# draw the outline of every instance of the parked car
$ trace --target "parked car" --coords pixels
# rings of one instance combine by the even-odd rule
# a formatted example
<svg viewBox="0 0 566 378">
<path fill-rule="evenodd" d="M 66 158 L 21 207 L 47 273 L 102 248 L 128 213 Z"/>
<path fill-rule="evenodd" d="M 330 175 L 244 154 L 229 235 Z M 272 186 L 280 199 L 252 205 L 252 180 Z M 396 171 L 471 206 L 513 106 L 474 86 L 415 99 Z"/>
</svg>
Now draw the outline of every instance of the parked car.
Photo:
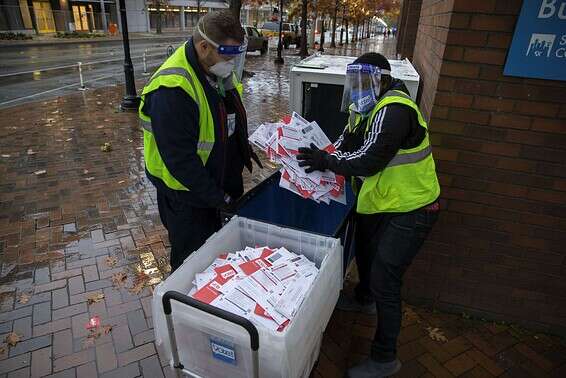
<svg viewBox="0 0 566 378">
<path fill-rule="evenodd" d="M 299 29 L 296 25 L 289 23 L 283 23 L 282 34 L 282 40 L 284 48 L 289 48 L 289 45 L 293 44 L 300 45 L 300 36 Z M 264 36 L 269 37 L 278 37 L 279 31 L 279 22 L 274 21 L 270 21 L 263 24 L 261 31 Z"/>
<path fill-rule="evenodd" d="M 268 38 L 262 35 L 262 33 L 258 31 L 255 27 L 246 25 L 242 28 L 244 28 L 248 41 L 247 51 L 255 51 L 259 50 L 263 54 L 267 52 L 268 48 Z"/>
</svg>

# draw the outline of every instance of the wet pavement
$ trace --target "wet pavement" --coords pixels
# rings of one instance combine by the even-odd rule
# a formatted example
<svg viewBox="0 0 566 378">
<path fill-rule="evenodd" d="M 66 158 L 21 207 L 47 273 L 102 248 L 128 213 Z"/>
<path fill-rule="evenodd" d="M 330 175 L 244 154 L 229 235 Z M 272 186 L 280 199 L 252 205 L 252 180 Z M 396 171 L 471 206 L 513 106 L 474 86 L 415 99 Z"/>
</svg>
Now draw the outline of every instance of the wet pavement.
<svg viewBox="0 0 566 378">
<path fill-rule="evenodd" d="M 1 52 L 0 63 L 0 108 L 16 105 L 69 94 L 77 92 L 80 86 L 80 81 L 77 63 L 81 61 L 84 85 L 88 88 L 96 88 L 105 87 L 123 82 L 124 71 L 123 66 L 123 50 L 121 41 L 98 43 L 63 44 L 25 47 L 0 47 Z M 131 55 L 136 77 L 140 79 L 144 77 L 143 55 L 146 54 L 146 67 L 148 72 L 160 65 L 166 57 L 167 50 L 170 45 L 175 47 L 183 40 L 178 37 L 172 37 L 168 42 L 158 41 L 137 40 L 131 41 Z"/>
<path fill-rule="evenodd" d="M 155 347 L 150 299 L 153 287 L 167 275 L 169 242 L 158 216 L 154 189 L 144 176 L 142 154 L 142 134 L 135 114 L 118 111 L 123 89 L 110 86 L 0 110 L 0 376 L 50 376 L 65 377 L 86 376 L 155 377 L 173 375 Z M 512 325 L 486 322 L 405 305 L 403 328 L 399 342 L 399 355 L 404 364 L 399 376 L 455 376 L 478 377 L 501 376 L 566 376 L 566 348 L 563 341 L 555 337 L 533 333 Z M 336 311 L 326 331 L 313 377 L 340 377 L 346 368 L 367 357 L 376 318 Z M 261 122 L 275 120 L 288 113 L 288 71 L 298 57 L 286 54 L 284 66 L 275 66 L 271 54 L 266 56 L 248 56 L 246 70 L 255 74 L 245 79 L 245 101 L 251 129 Z M 393 40 L 385 44 L 380 39 L 360 43 L 356 49 L 347 48 L 326 51 L 346 55 L 357 55 L 370 49 L 390 53 L 395 49 Z M 246 189 L 251 188 L 275 170 L 267 167 L 246 175 Z M 100 147 L 109 142 L 112 150 L 105 152 Z M 85 328 L 92 321 L 94 328 Z"/>
</svg>

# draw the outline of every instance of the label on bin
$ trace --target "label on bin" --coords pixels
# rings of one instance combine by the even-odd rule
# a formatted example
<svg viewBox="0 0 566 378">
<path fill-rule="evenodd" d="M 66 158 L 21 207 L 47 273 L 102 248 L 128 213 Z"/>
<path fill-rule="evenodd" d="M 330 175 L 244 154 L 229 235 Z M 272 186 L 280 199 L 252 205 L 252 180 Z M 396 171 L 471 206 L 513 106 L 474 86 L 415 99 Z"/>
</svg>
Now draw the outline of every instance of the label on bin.
<svg viewBox="0 0 566 378">
<path fill-rule="evenodd" d="M 216 338 L 210 338 L 210 342 L 213 359 L 214 358 L 218 359 L 224 362 L 236 365 L 236 355 L 234 346 L 230 343 L 220 339 Z"/>
</svg>

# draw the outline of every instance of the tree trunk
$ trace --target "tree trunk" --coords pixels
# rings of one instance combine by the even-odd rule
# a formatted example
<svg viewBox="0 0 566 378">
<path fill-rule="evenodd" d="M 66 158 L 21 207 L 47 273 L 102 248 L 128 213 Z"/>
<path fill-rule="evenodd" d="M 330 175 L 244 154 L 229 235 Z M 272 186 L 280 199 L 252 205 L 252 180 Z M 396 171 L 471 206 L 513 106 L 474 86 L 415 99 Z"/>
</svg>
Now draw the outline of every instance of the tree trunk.
<svg viewBox="0 0 566 378">
<path fill-rule="evenodd" d="M 321 34 L 319 51 L 322 52 L 324 52 L 325 34 L 325 16 L 321 17 Z"/>
<path fill-rule="evenodd" d="M 350 19 L 346 18 L 345 25 L 346 25 L 346 29 L 345 44 L 348 45 L 349 43 L 349 20 Z"/>
<path fill-rule="evenodd" d="M 233 14 L 235 18 L 239 21 L 240 21 L 241 11 L 242 4 L 242 0 L 231 0 L 230 3 L 230 10 Z"/>
<path fill-rule="evenodd" d="M 31 0 L 27 0 L 28 9 L 29 9 L 30 16 L 32 23 L 32 28 L 33 28 L 36 35 L 40 34 L 39 33 L 37 22 L 35 14 L 35 11 L 33 7 L 33 1 Z"/>
<path fill-rule="evenodd" d="M 367 38 L 369 39 L 371 36 L 370 32 L 371 30 L 371 20 L 368 20 L 367 27 Z"/>
<path fill-rule="evenodd" d="M 308 55 L 307 42 L 307 18 L 308 4 L 308 0 L 302 0 L 301 19 L 301 36 L 300 57 L 305 59 Z"/>
<path fill-rule="evenodd" d="M 197 0 L 197 25 L 200 18 L 200 14 L 201 4 L 201 0 Z"/>
<path fill-rule="evenodd" d="M 156 25 L 156 32 L 157 34 L 161 34 L 162 32 L 161 13 L 160 9 L 161 3 L 160 1 L 156 1 L 157 14 Z"/>
<path fill-rule="evenodd" d="M 362 20 L 361 38 L 362 41 L 365 37 L 365 20 Z"/>
<path fill-rule="evenodd" d="M 335 5 L 333 17 L 332 32 L 330 48 L 335 48 L 336 46 L 336 42 L 335 44 L 336 38 L 337 16 L 339 4 L 339 0 L 336 0 Z"/>
<path fill-rule="evenodd" d="M 343 7 L 342 18 L 340 34 L 340 41 L 339 43 L 341 47 L 343 44 L 343 34 L 345 23 L 345 4 Z"/>
</svg>

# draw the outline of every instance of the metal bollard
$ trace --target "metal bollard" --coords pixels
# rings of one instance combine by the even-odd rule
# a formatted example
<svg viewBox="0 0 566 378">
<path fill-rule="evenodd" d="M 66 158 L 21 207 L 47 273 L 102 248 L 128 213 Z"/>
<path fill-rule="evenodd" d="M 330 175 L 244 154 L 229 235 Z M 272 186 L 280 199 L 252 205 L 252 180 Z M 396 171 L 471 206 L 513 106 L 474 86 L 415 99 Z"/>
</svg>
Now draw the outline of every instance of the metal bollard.
<svg viewBox="0 0 566 378">
<path fill-rule="evenodd" d="M 147 49 L 145 49 L 143 55 L 143 71 L 142 75 L 146 76 L 150 74 L 149 73 L 147 70 L 147 61 L 146 59 Z"/>
<path fill-rule="evenodd" d="M 86 90 L 86 87 L 84 83 L 82 72 L 82 62 L 78 62 L 78 67 L 80 82 L 80 86 L 78 89 L 82 91 Z"/>
</svg>

